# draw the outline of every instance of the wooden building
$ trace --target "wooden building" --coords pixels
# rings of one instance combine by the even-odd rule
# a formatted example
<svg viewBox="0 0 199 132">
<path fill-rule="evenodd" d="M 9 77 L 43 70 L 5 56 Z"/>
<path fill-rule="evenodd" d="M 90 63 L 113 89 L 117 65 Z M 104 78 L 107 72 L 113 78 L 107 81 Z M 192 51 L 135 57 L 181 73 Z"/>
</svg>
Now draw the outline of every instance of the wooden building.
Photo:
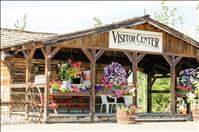
<svg viewBox="0 0 199 132">
<path fill-rule="evenodd" d="M 112 61 L 117 61 L 123 65 L 127 69 L 133 71 L 133 83 L 137 85 L 137 71 L 139 70 L 147 74 L 147 112 L 151 113 L 151 93 L 164 93 L 168 91 L 157 91 L 151 89 L 156 78 L 171 78 L 170 95 L 171 93 L 171 103 L 170 112 L 174 115 L 176 111 L 176 77 L 181 70 L 190 67 L 195 68 L 199 66 L 199 42 L 198 42 L 183 34 L 167 26 L 152 19 L 147 14 L 146 16 L 138 17 L 107 25 L 89 29 L 61 35 L 45 33 L 37 33 L 25 31 L 21 31 L 1 28 L 1 93 L 6 95 L 8 100 L 10 97 L 10 91 L 12 87 L 20 87 L 31 82 L 34 82 L 34 76 L 37 74 L 45 74 L 46 82 L 44 90 L 44 118 L 47 120 L 49 116 L 49 84 L 50 80 L 57 79 L 56 69 L 56 65 L 60 62 L 71 56 L 76 60 L 80 60 L 84 62 L 86 66 L 86 68 L 91 70 L 91 84 L 92 88 L 90 94 L 90 110 L 91 120 L 94 120 L 95 114 L 95 102 L 96 94 L 94 85 L 100 83 L 102 70 L 107 63 L 108 65 Z"/>
</svg>

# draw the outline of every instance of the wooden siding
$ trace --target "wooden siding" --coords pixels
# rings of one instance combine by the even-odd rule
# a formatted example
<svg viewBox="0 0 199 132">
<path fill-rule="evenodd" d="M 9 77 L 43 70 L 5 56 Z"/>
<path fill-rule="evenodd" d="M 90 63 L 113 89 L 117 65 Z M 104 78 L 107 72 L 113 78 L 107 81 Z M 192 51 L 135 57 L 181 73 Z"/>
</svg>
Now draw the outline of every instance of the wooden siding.
<svg viewBox="0 0 199 132">
<path fill-rule="evenodd" d="M 8 66 L 9 67 L 9 65 L 8 65 L 3 61 L 1 60 L 0 64 L 1 62 L 1 90 L 0 88 L 1 92 L 1 100 L 9 100 L 10 96 L 9 92 L 10 90 L 9 89 L 9 85 L 11 80 L 10 79 L 10 74 Z"/>
<path fill-rule="evenodd" d="M 192 57 L 196 58 L 199 51 L 199 49 L 196 47 L 176 37 L 165 32 L 154 26 L 147 23 L 143 24 L 141 24 L 136 26 L 130 27 L 128 28 L 131 29 L 143 30 L 148 31 L 159 32 L 163 34 L 163 54 L 167 54 L 170 55 L 174 54 L 177 56 Z M 109 49 L 108 49 L 109 37 L 109 33 L 107 32 L 101 32 L 103 33 L 98 33 L 85 36 L 77 39 L 73 39 L 66 41 L 58 43 L 58 46 L 63 47 L 78 48 L 82 48 L 82 47 L 86 48 L 105 49 L 111 50 Z M 119 51 L 118 48 L 117 50 Z M 153 54 L 155 53 L 150 53 Z"/>
</svg>

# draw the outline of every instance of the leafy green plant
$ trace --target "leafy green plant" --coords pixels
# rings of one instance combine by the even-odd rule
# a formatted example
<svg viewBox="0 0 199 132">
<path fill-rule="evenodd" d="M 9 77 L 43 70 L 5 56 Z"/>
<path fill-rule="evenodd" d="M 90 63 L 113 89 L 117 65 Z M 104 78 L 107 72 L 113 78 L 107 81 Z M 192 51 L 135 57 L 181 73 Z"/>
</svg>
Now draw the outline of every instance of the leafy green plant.
<svg viewBox="0 0 199 132">
<path fill-rule="evenodd" d="M 61 64 L 58 65 L 59 72 L 58 73 L 59 77 L 62 81 L 66 81 L 70 79 L 79 78 L 81 77 L 79 76 L 83 73 L 82 72 L 84 69 L 82 65 L 82 62 L 78 61 L 76 63 L 72 63 L 72 59 L 71 61 L 69 58 L 67 63 L 65 62 Z"/>
</svg>

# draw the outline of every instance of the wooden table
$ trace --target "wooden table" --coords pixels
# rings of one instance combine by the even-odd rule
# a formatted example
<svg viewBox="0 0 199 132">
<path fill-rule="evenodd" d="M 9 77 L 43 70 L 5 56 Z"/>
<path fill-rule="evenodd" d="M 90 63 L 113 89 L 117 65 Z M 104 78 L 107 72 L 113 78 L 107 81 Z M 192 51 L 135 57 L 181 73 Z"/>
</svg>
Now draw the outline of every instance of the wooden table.
<svg viewBox="0 0 199 132">
<path fill-rule="evenodd" d="M 82 93 L 84 92 L 77 93 L 79 92 L 68 92 L 64 93 L 60 92 L 51 92 L 50 97 L 51 102 L 50 107 L 52 107 L 53 108 L 55 113 L 59 112 L 58 111 L 58 107 L 61 106 L 66 106 L 68 110 L 67 112 L 70 112 L 71 108 L 78 108 L 83 112 L 86 107 L 89 107 L 89 103 L 85 103 L 83 100 L 84 97 L 89 97 L 91 93 L 87 92 Z M 76 99 L 77 101 L 77 103 L 72 102 Z"/>
</svg>

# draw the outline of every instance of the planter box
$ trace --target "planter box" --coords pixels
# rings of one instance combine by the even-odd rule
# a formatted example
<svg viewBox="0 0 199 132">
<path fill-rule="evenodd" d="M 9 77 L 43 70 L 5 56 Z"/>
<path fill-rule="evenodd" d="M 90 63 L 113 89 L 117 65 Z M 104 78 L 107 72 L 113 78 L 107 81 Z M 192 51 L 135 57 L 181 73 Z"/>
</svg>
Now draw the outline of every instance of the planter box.
<svg viewBox="0 0 199 132">
<path fill-rule="evenodd" d="M 116 112 L 117 123 L 132 124 L 136 123 L 135 122 L 136 114 L 135 112 L 126 112 L 118 110 Z"/>
<path fill-rule="evenodd" d="M 197 111 L 192 111 L 192 117 L 194 121 L 199 121 L 199 110 Z"/>
</svg>

